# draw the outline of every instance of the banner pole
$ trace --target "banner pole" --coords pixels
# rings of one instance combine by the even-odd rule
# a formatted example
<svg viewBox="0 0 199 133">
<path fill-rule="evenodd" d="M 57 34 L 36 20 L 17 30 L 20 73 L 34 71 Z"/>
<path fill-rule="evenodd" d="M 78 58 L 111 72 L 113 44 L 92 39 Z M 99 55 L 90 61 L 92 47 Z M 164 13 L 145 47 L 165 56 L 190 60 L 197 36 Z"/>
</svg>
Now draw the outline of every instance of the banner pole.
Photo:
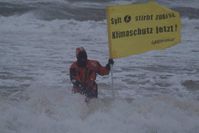
<svg viewBox="0 0 199 133">
<path fill-rule="evenodd" d="M 113 70 L 113 65 L 110 65 L 111 67 L 110 71 L 111 69 L 111 86 L 112 94 L 113 98 L 115 98 L 114 85 L 113 75 L 113 71 L 112 68 Z"/>
<path fill-rule="evenodd" d="M 109 58 L 112 58 L 112 46 L 111 48 L 112 40 L 110 39 L 111 37 L 111 32 L 108 31 L 112 30 L 110 28 L 110 24 L 109 20 L 110 22 L 109 8 L 106 8 L 106 13 L 107 21 L 107 25 L 108 39 L 109 54 Z M 111 79 L 111 86 L 112 94 L 113 98 L 115 98 L 114 87 L 113 88 L 114 83 L 113 78 L 113 73 L 112 68 L 113 70 L 113 65 L 110 65 Z"/>
</svg>

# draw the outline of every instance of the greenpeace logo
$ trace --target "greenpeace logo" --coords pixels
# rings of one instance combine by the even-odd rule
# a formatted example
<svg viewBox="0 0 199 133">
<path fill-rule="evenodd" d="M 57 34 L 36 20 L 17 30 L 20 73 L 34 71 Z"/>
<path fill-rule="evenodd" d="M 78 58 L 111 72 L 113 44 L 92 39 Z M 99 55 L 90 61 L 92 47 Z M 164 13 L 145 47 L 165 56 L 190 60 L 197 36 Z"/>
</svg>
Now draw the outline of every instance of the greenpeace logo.
<svg viewBox="0 0 199 133">
<path fill-rule="evenodd" d="M 124 18 L 124 22 L 127 23 L 129 23 L 131 20 L 131 16 L 130 15 L 126 15 Z"/>
</svg>

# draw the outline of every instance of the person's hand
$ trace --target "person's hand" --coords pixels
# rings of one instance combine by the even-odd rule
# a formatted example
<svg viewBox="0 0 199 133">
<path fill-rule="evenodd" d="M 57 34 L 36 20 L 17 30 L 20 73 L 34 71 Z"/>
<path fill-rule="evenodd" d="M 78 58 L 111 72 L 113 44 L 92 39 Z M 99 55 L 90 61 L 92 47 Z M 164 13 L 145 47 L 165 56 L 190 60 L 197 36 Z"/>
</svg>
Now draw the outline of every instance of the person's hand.
<svg viewBox="0 0 199 133">
<path fill-rule="evenodd" d="M 110 58 L 108 61 L 109 66 L 110 65 L 113 65 L 114 64 L 114 60 Z"/>
<path fill-rule="evenodd" d="M 82 87 L 82 86 L 81 82 L 80 82 L 76 80 L 72 80 L 73 85 L 77 87 Z"/>
<path fill-rule="evenodd" d="M 115 64 L 114 63 L 113 59 L 110 58 L 108 61 L 108 62 L 106 66 L 106 67 L 109 71 L 111 69 L 111 65 Z"/>
</svg>

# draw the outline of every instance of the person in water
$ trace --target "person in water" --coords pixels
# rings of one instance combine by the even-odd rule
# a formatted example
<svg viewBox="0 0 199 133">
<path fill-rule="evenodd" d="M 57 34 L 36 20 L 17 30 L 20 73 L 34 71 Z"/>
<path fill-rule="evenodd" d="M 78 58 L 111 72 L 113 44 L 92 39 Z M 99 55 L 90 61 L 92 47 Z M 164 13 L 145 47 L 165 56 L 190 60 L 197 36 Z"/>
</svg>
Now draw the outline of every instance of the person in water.
<svg viewBox="0 0 199 133">
<path fill-rule="evenodd" d="M 77 49 L 76 47 L 76 56 L 77 60 L 72 63 L 70 67 L 70 79 L 73 85 L 73 90 L 72 88 L 73 93 L 79 93 L 84 95 L 88 98 L 97 98 L 98 96 L 98 87 L 96 81 L 95 82 L 97 74 L 101 75 L 101 76 L 109 74 L 111 67 L 114 63 L 113 59 L 109 59 L 107 64 L 106 66 L 102 66 L 98 61 L 88 59 L 86 50 L 82 47 L 78 47 Z"/>
</svg>

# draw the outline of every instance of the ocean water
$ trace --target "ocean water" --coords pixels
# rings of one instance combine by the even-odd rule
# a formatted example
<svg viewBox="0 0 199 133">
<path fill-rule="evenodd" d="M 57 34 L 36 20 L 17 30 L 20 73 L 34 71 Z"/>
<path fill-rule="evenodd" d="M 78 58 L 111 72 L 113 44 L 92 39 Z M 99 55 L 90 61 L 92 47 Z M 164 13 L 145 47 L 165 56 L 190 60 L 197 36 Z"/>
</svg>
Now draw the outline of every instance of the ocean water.
<svg viewBox="0 0 199 133">
<path fill-rule="evenodd" d="M 108 44 L 107 29 L 105 11 L 106 6 L 116 4 L 123 4 L 139 2 L 145 2 L 146 0 L 137 1 L 133 0 L 44 0 L 0 0 L 0 114 L 0 133 L 110 133 L 198 133 L 199 129 L 199 61 L 198 57 L 199 53 L 199 4 L 198 0 L 157 0 L 158 3 L 173 9 L 179 11 L 182 17 L 182 40 L 180 44 L 165 50 L 157 51 L 153 51 L 142 54 L 120 59 L 115 59 L 115 63 L 112 71 L 113 75 L 113 87 L 111 76 L 97 77 L 97 81 L 99 86 L 99 99 L 93 100 L 87 105 L 84 101 L 84 96 L 71 93 L 71 84 L 69 78 L 69 69 L 70 65 L 75 59 L 75 47 L 84 46 L 87 51 L 89 58 L 99 60 L 102 65 L 106 65 L 108 58 Z"/>
</svg>

